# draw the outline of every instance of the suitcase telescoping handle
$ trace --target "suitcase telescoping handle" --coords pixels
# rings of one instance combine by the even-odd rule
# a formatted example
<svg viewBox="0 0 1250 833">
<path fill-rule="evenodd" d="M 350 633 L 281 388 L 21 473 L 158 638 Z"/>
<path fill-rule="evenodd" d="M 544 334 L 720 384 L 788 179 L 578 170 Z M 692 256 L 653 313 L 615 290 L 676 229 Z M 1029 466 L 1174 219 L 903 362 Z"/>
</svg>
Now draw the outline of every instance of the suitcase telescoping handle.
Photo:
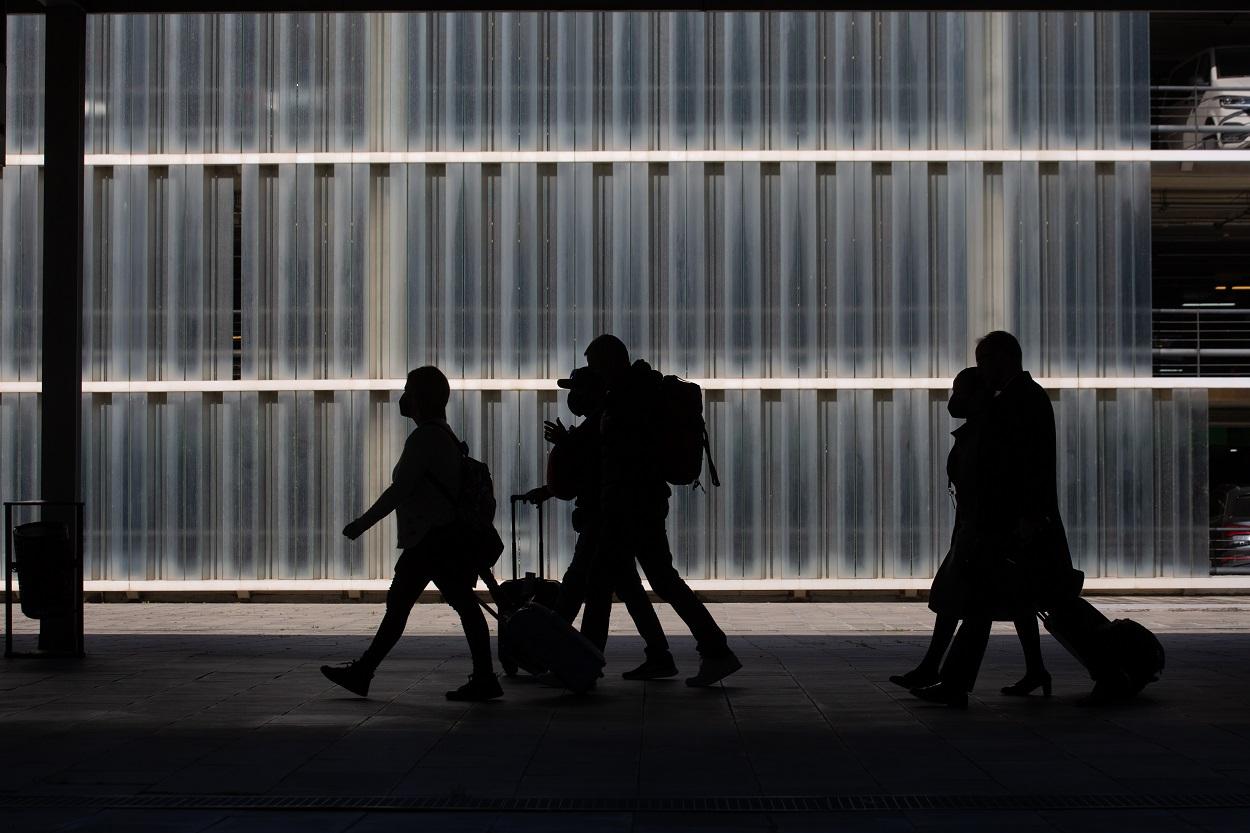
<svg viewBox="0 0 1250 833">
<path fill-rule="evenodd" d="M 512 556 L 512 577 L 515 581 L 519 576 L 518 551 L 516 528 L 516 507 L 518 502 L 526 502 L 526 496 L 522 494 L 515 494 L 510 497 L 511 519 Z M 545 556 L 544 543 L 543 502 L 539 502 L 535 505 L 537 509 L 538 541 L 538 575 L 540 579 L 545 579 Z"/>
<path fill-rule="evenodd" d="M 500 618 L 500 613 L 504 611 L 504 600 L 499 591 L 500 587 L 490 568 L 485 568 L 479 571 L 479 576 L 485 583 L 492 599 L 498 607 L 500 612 L 491 608 L 489 604 L 474 595 L 479 605 L 488 613 L 498 621 Z"/>
<path fill-rule="evenodd" d="M 511 576 L 514 581 L 518 578 L 518 551 L 516 529 L 516 508 L 518 500 L 523 497 L 520 495 L 512 495 L 510 500 L 511 520 L 511 565 L 512 569 Z"/>
</svg>

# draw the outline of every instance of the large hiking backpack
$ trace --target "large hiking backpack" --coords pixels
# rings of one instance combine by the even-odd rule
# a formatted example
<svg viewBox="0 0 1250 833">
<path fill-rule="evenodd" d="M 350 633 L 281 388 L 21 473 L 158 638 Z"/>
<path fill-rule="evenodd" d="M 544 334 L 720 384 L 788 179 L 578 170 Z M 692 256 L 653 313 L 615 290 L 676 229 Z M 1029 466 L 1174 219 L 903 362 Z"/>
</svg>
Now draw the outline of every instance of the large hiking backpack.
<svg viewBox="0 0 1250 833">
<path fill-rule="evenodd" d="M 699 485 L 703 459 L 707 459 L 709 476 L 713 485 L 719 487 L 720 481 L 711 455 L 709 438 L 703 414 L 703 399 L 701 386 L 673 375 L 666 375 L 660 380 L 658 393 L 659 453 L 665 481 L 674 485 Z"/>
<path fill-rule="evenodd" d="M 491 474 L 486 464 L 469 456 L 469 446 L 458 439 L 449 427 L 444 427 L 448 434 L 457 444 L 460 450 L 460 490 L 454 496 L 448 488 L 434 477 L 429 478 L 453 505 L 455 514 L 454 524 L 458 526 L 467 552 L 477 567 L 488 569 L 495 564 L 504 548 L 503 542 L 493 524 L 497 506 Z"/>
</svg>

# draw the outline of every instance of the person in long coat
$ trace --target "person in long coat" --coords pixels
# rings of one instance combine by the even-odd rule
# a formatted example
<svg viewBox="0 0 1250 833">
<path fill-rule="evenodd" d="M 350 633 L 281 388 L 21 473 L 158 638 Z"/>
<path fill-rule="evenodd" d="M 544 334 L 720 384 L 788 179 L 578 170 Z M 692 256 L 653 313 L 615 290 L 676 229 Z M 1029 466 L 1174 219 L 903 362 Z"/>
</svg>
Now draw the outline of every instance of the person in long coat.
<svg viewBox="0 0 1250 833">
<path fill-rule="evenodd" d="M 978 449 L 982 418 L 993 399 L 993 391 L 981 382 L 977 368 L 970 366 L 955 376 L 948 404 L 950 416 L 966 421 L 953 431 L 954 442 L 947 460 L 947 475 L 956 510 L 950 548 L 935 576 L 929 594 L 929 607 L 937 615 L 927 653 L 916 668 L 903 674 L 891 676 L 890 681 L 907 688 L 920 688 L 938 683 L 941 662 L 968 607 L 969 569 L 975 560 Z M 1001 690 L 1005 695 L 1026 695 L 1041 685 L 1046 695 L 1050 689 L 1050 679 L 1042 658 L 1036 615 L 1029 605 L 1012 594 L 995 604 L 992 613 L 994 621 L 1013 621 L 1025 655 L 1026 671 L 1024 679 Z"/>
<path fill-rule="evenodd" d="M 1005 613 L 1022 624 L 1024 615 L 1048 608 L 1074 591 L 1071 560 L 1059 511 L 1056 477 L 1056 445 L 1054 412 L 1048 395 L 1023 368 L 1021 347 L 1013 335 L 997 330 L 979 340 L 976 351 L 978 374 L 994 394 L 981 419 L 975 456 L 975 513 L 969 561 L 966 565 L 967 590 L 964 602 L 964 617 L 934 685 L 912 688 L 912 693 L 924 699 L 965 709 L 982 661 L 993 619 Z M 1024 694 L 1040 686 L 1049 691 L 1049 677 L 1035 672 L 1014 685 L 1010 693 Z"/>
</svg>

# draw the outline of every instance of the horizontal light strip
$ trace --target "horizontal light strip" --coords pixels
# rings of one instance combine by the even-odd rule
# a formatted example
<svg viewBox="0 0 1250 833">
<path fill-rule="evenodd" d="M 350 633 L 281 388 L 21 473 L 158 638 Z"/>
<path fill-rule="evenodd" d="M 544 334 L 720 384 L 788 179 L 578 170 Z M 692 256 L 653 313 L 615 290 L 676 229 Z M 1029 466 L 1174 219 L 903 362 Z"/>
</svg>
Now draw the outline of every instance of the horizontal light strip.
<svg viewBox="0 0 1250 833">
<path fill-rule="evenodd" d="M 134 394 L 171 393 L 396 391 L 403 390 L 405 379 L 289 379 L 212 381 L 179 380 L 159 381 L 92 381 L 83 383 L 83 392 Z M 689 379 L 707 390 L 740 391 L 789 390 L 949 390 L 952 384 L 952 378 L 864 377 L 860 378 L 743 378 Z M 1147 389 L 1168 390 L 1191 389 L 1250 389 L 1250 377 L 1052 377 L 1035 379 L 1042 386 L 1049 389 Z M 478 391 L 559 391 L 555 379 L 449 379 L 452 390 Z M 0 393 L 41 393 L 41 382 L 0 382 Z"/>
<path fill-rule="evenodd" d="M 223 166 L 256 165 L 410 164 L 619 163 L 849 162 L 1130 162 L 1250 162 L 1250 150 L 1065 149 L 1061 150 L 732 150 L 482 151 L 326 152 L 242 153 L 172 153 L 86 154 L 86 166 L 169 166 L 192 165 Z M 6 166 L 43 166 L 43 154 L 13 154 L 6 156 Z"/>
<path fill-rule="evenodd" d="M 322 391 L 400 391 L 405 387 L 405 378 L 392 379 L 331 379 L 196 381 L 108 381 L 84 382 L 83 391 L 90 393 L 146 393 Z M 499 390 L 559 390 L 555 379 L 449 379 L 451 389 L 482 391 Z"/>
<path fill-rule="evenodd" d="M 389 579 L 221 580 L 189 579 L 185 580 L 88 580 L 83 583 L 86 592 L 312 592 L 386 591 L 391 583 Z M 811 579 L 793 578 L 788 579 L 692 579 L 687 582 L 695 591 L 824 591 L 883 590 L 916 591 L 930 589 L 932 578 L 865 578 Z M 1114 577 L 1089 578 L 1083 583 L 1086 592 L 1250 590 L 1250 576 L 1189 576 L 1183 577 L 1118 578 Z M 477 589 L 485 592 L 485 586 L 479 581 Z"/>
</svg>

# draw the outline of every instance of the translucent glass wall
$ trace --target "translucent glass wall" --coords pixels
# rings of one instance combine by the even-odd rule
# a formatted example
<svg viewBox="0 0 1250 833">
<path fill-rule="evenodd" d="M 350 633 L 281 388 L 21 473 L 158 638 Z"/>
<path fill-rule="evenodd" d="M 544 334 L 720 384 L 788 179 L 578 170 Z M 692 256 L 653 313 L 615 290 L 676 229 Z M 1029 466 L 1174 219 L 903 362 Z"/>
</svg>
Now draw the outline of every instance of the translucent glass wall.
<svg viewBox="0 0 1250 833">
<path fill-rule="evenodd" d="M 542 419 L 568 415 L 554 391 L 480 390 L 481 380 L 550 379 L 567 372 L 592 336 L 610 329 L 667 373 L 744 382 L 706 397 L 724 489 L 678 495 L 670 527 L 678 560 L 691 578 L 928 577 L 944 553 L 951 515 L 943 465 L 953 425 L 931 377 L 949 377 L 970 361 L 975 336 L 1000 326 L 1019 333 L 1035 376 L 1072 378 L 1150 376 L 1149 163 L 962 157 L 956 152 L 1148 148 L 1145 14 L 762 14 L 636 13 L 94 17 L 89 37 L 85 379 L 95 383 L 395 379 L 417 364 L 436 363 L 470 389 L 453 394 L 452 422 L 492 467 L 501 496 L 538 484 L 543 466 Z M 388 391 L 133 392 L 121 387 L 83 402 L 94 579 L 387 578 L 394 556 L 392 526 L 350 545 L 337 532 L 382 487 L 407 430 Z M 1056 389 L 1066 515 L 1078 557 L 1094 575 L 1149 576 L 1206 572 L 1206 394 L 1201 391 Z M 36 166 L 4 170 L 2 378 L 32 378 L 37 246 L 15 255 L 15 240 L 38 241 Z M 22 17 L 10 25 L 10 153 L 38 153 L 39 23 Z M 1 394 L 5 489 L 31 489 L 35 405 L 29 395 Z M 732 151 L 887 151 L 875 158 L 743 160 Z M 764 390 L 758 379 L 863 379 L 856 390 Z M 566 512 L 552 512 L 547 540 L 561 565 L 572 550 Z M 524 162 L 453 155 L 497 151 L 539 152 Z M 632 151 L 704 151 L 637 161 Z M 919 162 L 906 152 L 942 151 Z"/>
<path fill-rule="evenodd" d="M 40 285 L 42 262 L 42 218 L 39 212 L 41 184 L 40 170 L 36 167 L 4 168 L 0 182 L 0 383 L 24 383 L 28 388 L 38 382 L 42 331 Z M 8 47 L 6 113 L 7 153 L 12 154 L 38 153 L 42 147 L 43 17 L 14 17 L 8 29 Z M 36 389 L 0 392 L 0 495 L 5 501 L 39 496 L 39 398 Z"/>
</svg>

